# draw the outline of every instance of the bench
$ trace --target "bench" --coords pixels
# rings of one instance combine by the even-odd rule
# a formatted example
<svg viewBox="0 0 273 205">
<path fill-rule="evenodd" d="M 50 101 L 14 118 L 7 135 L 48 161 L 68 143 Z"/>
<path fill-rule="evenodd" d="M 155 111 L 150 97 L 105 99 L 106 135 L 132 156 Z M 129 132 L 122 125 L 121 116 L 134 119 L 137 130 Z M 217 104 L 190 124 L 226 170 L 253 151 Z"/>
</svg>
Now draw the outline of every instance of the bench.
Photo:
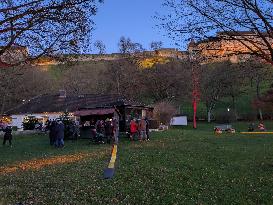
<svg viewBox="0 0 273 205">
<path fill-rule="evenodd" d="M 226 124 L 220 124 L 222 125 L 218 125 L 214 126 L 214 129 L 216 129 L 216 128 L 221 130 L 222 131 L 226 131 L 230 129 L 232 129 L 232 125 Z"/>
</svg>

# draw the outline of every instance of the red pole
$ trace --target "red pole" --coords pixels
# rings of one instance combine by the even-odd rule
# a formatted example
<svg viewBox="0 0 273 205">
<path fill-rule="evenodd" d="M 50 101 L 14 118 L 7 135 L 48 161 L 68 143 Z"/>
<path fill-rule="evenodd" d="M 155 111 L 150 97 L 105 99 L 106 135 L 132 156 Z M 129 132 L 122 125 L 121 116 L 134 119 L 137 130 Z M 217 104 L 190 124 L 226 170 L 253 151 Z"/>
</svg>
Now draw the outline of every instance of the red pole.
<svg viewBox="0 0 273 205">
<path fill-rule="evenodd" d="M 197 127 L 196 119 L 197 107 L 197 102 L 196 97 L 194 97 L 193 102 L 193 128 L 196 129 Z"/>
<path fill-rule="evenodd" d="M 193 62 L 192 67 L 192 79 L 193 87 L 192 94 L 193 110 L 193 128 L 196 129 L 197 127 L 196 117 L 197 115 L 197 104 L 200 97 L 199 82 L 199 74 L 198 76 L 199 69 L 198 71 L 199 66 L 198 62 Z"/>
<path fill-rule="evenodd" d="M 197 105 L 198 101 L 200 98 L 200 89 L 199 76 L 200 72 L 199 67 L 200 69 L 199 58 L 199 50 L 195 48 L 190 50 L 190 58 L 192 69 L 192 94 L 193 112 L 193 128 L 196 129 L 197 127 L 196 117 L 197 113 Z M 192 42 L 195 46 L 194 40 L 192 40 Z"/>
</svg>

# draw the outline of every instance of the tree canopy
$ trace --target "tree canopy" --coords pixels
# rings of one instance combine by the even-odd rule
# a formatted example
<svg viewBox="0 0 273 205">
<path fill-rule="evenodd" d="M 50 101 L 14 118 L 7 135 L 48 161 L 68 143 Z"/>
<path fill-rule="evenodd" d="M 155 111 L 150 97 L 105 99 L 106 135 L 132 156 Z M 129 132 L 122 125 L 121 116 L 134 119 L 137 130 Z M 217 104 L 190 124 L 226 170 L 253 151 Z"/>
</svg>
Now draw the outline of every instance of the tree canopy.
<svg viewBox="0 0 273 205">
<path fill-rule="evenodd" d="M 211 36 L 218 32 L 222 32 L 223 35 L 217 36 L 220 38 L 239 41 L 242 44 L 252 53 L 273 64 L 273 50 L 272 46 L 273 42 L 273 27 L 272 23 L 273 19 L 273 2 L 270 0 L 240 0 L 236 1 L 228 0 L 182 0 L 165 0 L 164 4 L 168 9 L 168 13 L 159 16 L 161 27 L 167 30 L 169 36 L 177 40 L 182 39 L 188 41 L 192 39 L 200 40 Z"/>
<path fill-rule="evenodd" d="M 9 50 L 12 46 L 17 45 L 27 47 L 32 57 L 35 57 L 47 54 L 55 54 L 77 52 L 88 44 L 85 42 L 89 40 L 89 34 L 93 29 L 94 23 L 92 18 L 97 12 L 98 4 L 103 2 L 103 0 L 54 0 L 50 1 L 46 0 L 2 0 L 0 3 L 0 40 L 1 44 L 0 51 L 0 56 Z"/>
</svg>

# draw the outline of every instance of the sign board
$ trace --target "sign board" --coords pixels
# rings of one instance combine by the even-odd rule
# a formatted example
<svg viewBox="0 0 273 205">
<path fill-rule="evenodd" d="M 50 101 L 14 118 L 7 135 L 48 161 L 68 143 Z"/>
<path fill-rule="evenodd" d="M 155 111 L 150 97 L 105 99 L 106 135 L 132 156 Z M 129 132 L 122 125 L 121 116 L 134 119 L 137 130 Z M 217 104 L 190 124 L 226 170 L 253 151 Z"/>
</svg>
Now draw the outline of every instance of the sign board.
<svg viewBox="0 0 273 205">
<path fill-rule="evenodd" d="M 189 125 L 187 123 L 187 116 L 175 116 L 177 117 L 173 117 L 171 120 L 170 125 L 175 126 L 181 126 L 181 125 L 185 126 Z"/>
</svg>

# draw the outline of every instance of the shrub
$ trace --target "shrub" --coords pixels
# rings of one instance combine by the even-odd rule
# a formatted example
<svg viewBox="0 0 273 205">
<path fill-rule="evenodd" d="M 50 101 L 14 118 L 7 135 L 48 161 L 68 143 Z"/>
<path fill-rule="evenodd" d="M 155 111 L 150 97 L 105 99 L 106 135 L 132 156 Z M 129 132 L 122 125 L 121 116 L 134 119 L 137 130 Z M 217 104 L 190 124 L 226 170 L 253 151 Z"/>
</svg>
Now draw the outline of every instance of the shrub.
<svg viewBox="0 0 273 205">
<path fill-rule="evenodd" d="M 171 119 L 177 112 L 177 110 L 170 102 L 166 101 L 165 101 L 157 103 L 154 107 L 154 115 L 155 119 L 161 123 L 166 124 L 164 125 L 169 125 Z"/>
<path fill-rule="evenodd" d="M 37 118 L 34 117 L 36 116 L 29 116 L 25 118 L 23 122 L 23 129 L 26 130 L 33 130 L 35 129 L 35 125 L 38 124 L 39 124 L 39 122 Z"/>
<path fill-rule="evenodd" d="M 215 115 L 215 121 L 218 123 L 230 123 L 236 121 L 236 113 L 232 110 L 228 111 L 224 109 L 220 109 L 222 110 L 218 110 L 216 111 L 214 117 Z"/>
<path fill-rule="evenodd" d="M 237 120 L 242 120 L 253 121 L 257 120 L 257 112 L 250 111 L 249 113 L 242 113 L 239 115 L 239 119 Z"/>
</svg>

